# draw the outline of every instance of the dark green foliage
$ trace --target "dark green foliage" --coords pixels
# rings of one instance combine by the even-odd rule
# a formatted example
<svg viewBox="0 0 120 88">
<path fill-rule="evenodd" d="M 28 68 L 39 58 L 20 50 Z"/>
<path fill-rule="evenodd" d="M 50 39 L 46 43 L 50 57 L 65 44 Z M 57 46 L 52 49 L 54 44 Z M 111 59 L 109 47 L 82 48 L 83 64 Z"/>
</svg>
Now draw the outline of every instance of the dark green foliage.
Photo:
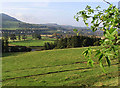
<svg viewBox="0 0 120 88">
<path fill-rule="evenodd" d="M 19 33 L 18 38 L 18 40 L 21 40 L 21 35 Z"/>
<path fill-rule="evenodd" d="M 14 46 L 13 45 L 10 49 L 11 52 L 19 52 L 19 48 Z"/>
<path fill-rule="evenodd" d="M 15 39 L 16 41 L 16 35 L 14 34 L 10 34 L 10 39 L 14 41 Z"/>
<path fill-rule="evenodd" d="M 33 49 L 25 47 L 21 47 L 19 50 L 19 52 L 29 52 Z"/>
<path fill-rule="evenodd" d="M 50 43 L 48 42 L 44 44 L 44 49 L 47 50 L 54 49 L 56 45 L 55 43 Z"/>
<path fill-rule="evenodd" d="M 24 40 L 28 38 L 27 37 L 25 34 L 22 36 L 22 40 L 23 38 Z"/>
<path fill-rule="evenodd" d="M 82 46 L 85 47 L 89 44 L 87 44 L 87 39 L 84 39 L 82 43 Z"/>
<path fill-rule="evenodd" d="M 4 52 L 4 40 L 2 38 L 1 42 L 2 40 L 2 52 Z"/>
<path fill-rule="evenodd" d="M 2 39 L 0 40 L 2 43 L 2 52 L 9 52 L 8 41 L 8 39 Z"/>
<path fill-rule="evenodd" d="M 80 47 L 80 42 L 83 42 L 80 40 L 80 36 L 75 36 L 71 37 L 71 43 L 73 44 L 71 44 L 73 48 L 76 47 Z"/>
<path fill-rule="evenodd" d="M 67 46 L 67 38 L 62 38 L 58 41 L 57 46 L 57 48 L 62 49 L 62 48 L 66 48 Z"/>
<path fill-rule="evenodd" d="M 41 35 L 36 33 L 33 33 L 32 36 L 32 38 L 38 40 L 36 39 L 40 40 L 41 39 Z"/>
<path fill-rule="evenodd" d="M 9 52 L 8 42 L 7 38 L 5 41 L 4 48 L 5 52 Z"/>
<path fill-rule="evenodd" d="M 71 37 L 69 38 L 67 38 L 67 48 L 71 48 L 72 44 Z"/>
<path fill-rule="evenodd" d="M 49 50 L 50 48 L 50 43 L 46 42 L 48 43 L 45 43 L 44 48 L 45 46 L 45 50 Z"/>
<path fill-rule="evenodd" d="M 57 46 L 55 47 L 61 49 L 64 48 L 72 48 L 85 46 L 84 47 L 90 46 L 99 45 L 99 42 L 100 38 L 91 37 L 83 36 L 73 36 L 69 38 L 62 38 L 57 41 Z"/>
<path fill-rule="evenodd" d="M 99 46 L 100 45 L 99 41 L 96 41 L 96 43 L 95 41 L 93 45 L 95 46 Z"/>
<path fill-rule="evenodd" d="M 8 33 L 5 33 L 1 35 L 3 36 L 5 40 L 9 38 L 9 37 Z"/>
<path fill-rule="evenodd" d="M 120 36 L 120 33 L 117 35 Z"/>
<path fill-rule="evenodd" d="M 11 52 L 27 52 L 31 51 L 31 48 L 24 47 L 14 46 L 8 46 L 8 42 L 9 43 L 7 39 L 6 40 L 4 39 L 0 39 L 0 42 L 2 42 L 2 47 L 1 45 L 2 49 L 2 53 Z"/>
<path fill-rule="evenodd" d="M 68 48 L 82 47 L 85 46 L 83 47 L 91 46 L 95 46 L 93 45 L 98 46 L 99 44 L 99 42 L 100 38 L 91 37 L 85 36 L 73 36 L 71 37 L 61 38 L 56 40 L 54 43 L 48 43 L 48 42 L 44 44 L 45 51 L 46 50 L 47 50 L 55 48 L 59 49 Z"/>
<path fill-rule="evenodd" d="M 24 46 L 24 47 L 12 46 L 10 48 L 11 53 L 12 52 L 30 52 L 31 50 L 31 48 L 28 48 Z"/>
</svg>

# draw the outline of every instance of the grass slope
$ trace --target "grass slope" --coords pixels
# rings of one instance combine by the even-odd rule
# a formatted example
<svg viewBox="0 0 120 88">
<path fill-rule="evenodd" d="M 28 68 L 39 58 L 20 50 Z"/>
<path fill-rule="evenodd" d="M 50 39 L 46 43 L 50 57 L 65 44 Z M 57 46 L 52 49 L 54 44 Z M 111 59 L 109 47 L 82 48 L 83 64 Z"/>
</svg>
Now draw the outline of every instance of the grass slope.
<svg viewBox="0 0 120 88">
<path fill-rule="evenodd" d="M 17 53 L 12 55 L 12 53 L 7 56 L 4 55 L 2 63 L 3 69 L 3 86 L 117 86 L 118 84 L 118 60 L 116 59 L 112 60 L 112 65 L 110 68 L 106 66 L 105 68 L 107 72 L 107 74 L 104 74 L 98 64 L 96 63 L 94 67 L 92 68 L 86 64 L 87 59 L 86 59 L 81 55 L 82 53 L 86 48 L 70 48 L 72 49 L 51 50 L 43 51 L 39 51 L 23 53 Z M 97 58 L 93 58 L 95 59 L 95 62 L 97 62 Z"/>
</svg>

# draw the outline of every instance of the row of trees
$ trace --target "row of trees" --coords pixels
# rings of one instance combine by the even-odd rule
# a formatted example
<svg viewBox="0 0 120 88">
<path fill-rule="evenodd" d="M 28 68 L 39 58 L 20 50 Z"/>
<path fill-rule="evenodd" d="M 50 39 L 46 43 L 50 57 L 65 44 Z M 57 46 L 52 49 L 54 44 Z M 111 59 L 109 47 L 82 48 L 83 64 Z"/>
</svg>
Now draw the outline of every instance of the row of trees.
<svg viewBox="0 0 120 88">
<path fill-rule="evenodd" d="M 3 34 L 4 39 L 9 39 L 14 41 L 15 39 L 16 41 L 18 36 L 18 40 L 23 40 L 21 39 L 26 40 L 27 39 L 27 35 L 23 34 L 23 35 L 18 34 L 20 35 L 11 34 L 9 35 L 7 34 Z M 40 40 L 41 39 L 41 35 L 36 33 L 34 33 L 33 35 L 32 33 L 32 38 L 35 39 L 39 39 Z"/>
<path fill-rule="evenodd" d="M 36 33 L 33 33 L 32 36 L 32 38 L 38 40 L 36 39 L 40 40 L 41 39 L 41 35 Z"/>
<path fill-rule="evenodd" d="M 61 38 L 56 41 L 54 42 L 56 43 L 45 43 L 44 47 L 46 47 L 44 48 L 48 50 L 49 49 L 58 48 L 56 49 L 69 48 L 81 47 L 94 46 L 99 46 L 100 45 L 99 42 L 100 38 L 91 37 L 83 36 L 71 36 L 73 37 L 65 38 Z"/>
<path fill-rule="evenodd" d="M 50 43 L 48 42 L 44 44 L 44 49 L 47 50 L 54 49 L 56 47 L 56 43 Z"/>
<path fill-rule="evenodd" d="M 17 36 L 18 36 L 18 40 L 24 39 L 23 40 L 27 39 L 27 37 L 24 33 L 24 35 L 20 35 L 20 34 L 16 36 L 15 34 L 9 34 L 11 35 L 5 34 L 3 34 L 3 36 L 5 40 L 9 39 L 15 41 L 13 40 L 17 40 Z"/>
<path fill-rule="evenodd" d="M 27 52 L 31 51 L 31 49 L 24 46 L 20 47 L 16 46 L 8 46 L 8 40 L 6 39 L 0 39 L 0 41 L 2 44 L 1 48 L 2 46 L 2 53 L 11 52 Z"/>
</svg>

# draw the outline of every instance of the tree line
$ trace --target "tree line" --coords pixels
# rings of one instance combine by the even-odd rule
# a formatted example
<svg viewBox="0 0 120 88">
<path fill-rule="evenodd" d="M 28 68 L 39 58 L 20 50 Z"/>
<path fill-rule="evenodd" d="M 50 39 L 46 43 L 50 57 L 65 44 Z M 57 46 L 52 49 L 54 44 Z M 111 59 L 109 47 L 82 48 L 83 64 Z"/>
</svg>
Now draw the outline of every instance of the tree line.
<svg viewBox="0 0 120 88">
<path fill-rule="evenodd" d="M 18 40 L 22 40 L 20 39 L 26 40 L 27 39 L 27 35 L 23 34 L 25 35 L 19 35 L 21 34 L 17 35 L 13 34 L 6 34 L 8 33 L 4 34 L 3 35 L 2 39 L 0 39 L 1 47 L 0 48 L 2 48 L 1 51 L 2 49 L 2 53 L 11 52 L 26 52 L 31 51 L 31 49 L 25 46 L 10 46 L 8 45 L 9 41 L 8 42 L 9 39 L 14 41 L 15 39 L 16 41 L 18 37 Z M 33 39 L 38 40 L 36 39 L 40 40 L 41 39 L 41 35 L 36 33 L 33 33 L 32 36 Z"/>
<path fill-rule="evenodd" d="M 2 53 L 11 52 L 27 52 L 31 51 L 31 48 L 29 48 L 25 46 L 8 46 L 8 42 L 9 44 L 8 39 L 0 39 L 0 41 L 2 44 L 1 49 L 2 47 L 1 51 L 2 49 Z"/>
<path fill-rule="evenodd" d="M 45 43 L 44 46 L 46 50 L 50 49 L 54 49 L 54 48 L 58 49 L 69 48 L 82 47 L 95 46 L 99 46 L 100 44 L 99 40 L 100 42 L 100 38 L 93 37 L 83 36 L 70 36 L 72 37 L 67 37 L 58 39 L 53 43 Z"/>
<path fill-rule="evenodd" d="M 7 39 L 14 40 L 12 41 L 17 40 L 17 36 L 18 38 L 18 40 L 22 40 L 23 38 L 24 42 L 27 38 L 27 35 L 25 34 L 20 35 L 22 34 L 15 35 L 17 34 L 12 34 L 8 35 L 7 33 L 5 34 L 3 34 L 3 36 L 5 40 Z M 36 33 L 33 33 L 32 36 L 32 38 L 38 40 L 36 39 L 40 40 L 41 39 L 41 35 Z"/>
</svg>

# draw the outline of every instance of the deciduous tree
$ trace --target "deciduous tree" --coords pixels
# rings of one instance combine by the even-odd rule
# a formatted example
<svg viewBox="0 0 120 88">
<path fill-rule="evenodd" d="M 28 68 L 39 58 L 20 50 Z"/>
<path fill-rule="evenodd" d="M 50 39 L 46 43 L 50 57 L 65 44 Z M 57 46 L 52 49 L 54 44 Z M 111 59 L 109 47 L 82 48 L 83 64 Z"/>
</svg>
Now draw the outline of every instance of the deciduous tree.
<svg viewBox="0 0 120 88">
<path fill-rule="evenodd" d="M 110 4 L 108 8 L 103 10 L 100 10 L 101 7 L 99 6 L 96 7 L 96 9 L 92 9 L 91 6 L 86 6 L 85 10 L 81 11 L 78 12 L 75 16 L 76 21 L 79 21 L 80 17 L 82 17 L 84 22 L 86 25 L 87 26 L 89 25 L 87 21 L 88 19 L 92 19 L 91 23 L 92 25 L 91 24 L 91 29 L 92 31 L 96 31 L 100 29 L 101 30 L 103 31 L 103 36 L 105 37 L 101 42 L 101 48 L 96 50 L 92 49 L 93 48 L 88 48 L 84 53 L 83 51 L 84 56 L 88 58 L 88 62 L 92 67 L 94 62 L 93 59 L 90 57 L 93 56 L 92 52 L 96 53 L 95 55 L 95 59 L 97 55 L 98 56 L 98 60 L 100 65 L 100 68 L 101 66 L 104 72 L 105 72 L 104 66 L 103 63 L 103 59 L 105 59 L 108 64 L 109 67 L 111 64 L 111 60 L 110 60 L 113 56 L 113 58 L 117 58 L 118 56 L 118 51 L 119 49 L 118 44 L 120 40 L 118 35 L 118 31 L 120 24 L 119 26 L 120 22 L 120 13 L 119 9 L 114 6 L 108 2 L 104 0 L 106 3 Z"/>
</svg>

